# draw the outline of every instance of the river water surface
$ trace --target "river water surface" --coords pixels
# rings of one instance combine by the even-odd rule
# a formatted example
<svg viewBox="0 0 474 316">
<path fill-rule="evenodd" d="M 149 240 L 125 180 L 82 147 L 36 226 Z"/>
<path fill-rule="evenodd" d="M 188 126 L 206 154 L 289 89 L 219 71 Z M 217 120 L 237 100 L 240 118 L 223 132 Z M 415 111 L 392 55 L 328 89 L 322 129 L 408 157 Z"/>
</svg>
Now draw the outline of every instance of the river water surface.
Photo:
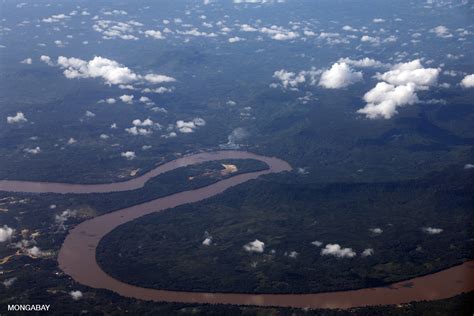
<svg viewBox="0 0 474 316">
<path fill-rule="evenodd" d="M 148 180 L 158 175 L 177 168 L 209 161 L 228 159 L 253 159 L 261 161 L 269 165 L 266 170 L 237 175 L 201 188 L 177 193 L 141 204 L 119 210 L 84 221 L 70 231 L 61 248 L 58 257 L 59 267 L 76 281 L 90 287 L 110 290 L 126 297 L 146 300 L 172 302 L 249 305 L 306 308 L 344 308 L 407 303 L 412 301 L 431 300 L 448 298 L 464 292 L 474 291 L 474 261 L 469 261 L 457 266 L 428 275 L 393 284 L 388 286 L 346 291 L 309 294 L 238 294 L 171 291 L 143 288 L 127 284 L 111 277 L 100 268 L 96 260 L 96 249 L 101 239 L 118 226 L 148 214 L 206 199 L 221 193 L 229 188 L 266 174 L 290 171 L 291 167 L 288 163 L 278 158 L 262 156 L 242 151 L 219 151 L 207 153 L 201 153 L 183 157 L 164 164 L 139 177 L 124 182 L 105 184 L 72 184 L 0 180 L 0 191 L 44 193 L 98 193 L 125 191 L 142 188 Z"/>
</svg>

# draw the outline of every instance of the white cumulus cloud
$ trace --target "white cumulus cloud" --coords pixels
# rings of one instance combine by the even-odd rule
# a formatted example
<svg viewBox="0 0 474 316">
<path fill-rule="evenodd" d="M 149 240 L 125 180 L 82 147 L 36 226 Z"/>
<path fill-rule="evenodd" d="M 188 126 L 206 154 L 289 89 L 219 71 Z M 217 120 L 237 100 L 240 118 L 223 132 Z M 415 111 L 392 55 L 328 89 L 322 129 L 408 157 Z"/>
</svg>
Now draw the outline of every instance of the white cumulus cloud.
<svg viewBox="0 0 474 316">
<path fill-rule="evenodd" d="M 4 242 L 11 239 L 11 238 L 14 233 L 14 229 L 11 228 L 6 225 L 2 226 L 4 227 L 0 227 L 0 242 Z"/>
<path fill-rule="evenodd" d="M 419 59 L 412 61 L 395 65 L 388 71 L 382 74 L 378 73 L 375 77 L 383 81 L 378 83 L 374 88 L 369 91 L 364 95 L 364 99 L 367 103 L 364 108 L 358 110 L 358 113 L 365 114 L 367 118 L 373 119 L 380 118 L 389 119 L 398 113 L 397 108 L 418 103 L 418 97 L 416 91 L 421 90 L 427 90 L 432 86 L 436 85 L 440 69 L 434 68 L 424 68 Z"/>
<path fill-rule="evenodd" d="M 136 155 L 134 151 L 125 151 L 127 152 L 123 152 L 122 151 L 121 156 L 127 159 L 128 160 L 132 160 L 136 158 Z"/>
<path fill-rule="evenodd" d="M 50 66 L 53 66 L 54 64 L 49 56 L 45 55 L 41 55 L 43 56 L 40 56 L 40 60 Z"/>
<path fill-rule="evenodd" d="M 361 254 L 362 257 L 372 256 L 374 253 L 374 249 L 370 248 L 368 248 L 364 250 Z"/>
<path fill-rule="evenodd" d="M 27 58 L 23 60 L 19 63 L 31 65 L 32 63 L 32 58 Z"/>
<path fill-rule="evenodd" d="M 460 83 L 463 88 L 474 88 L 474 74 L 469 74 L 471 75 L 467 75 L 462 79 L 461 83 Z"/>
<path fill-rule="evenodd" d="M 28 121 L 23 112 L 17 112 L 15 116 L 7 116 L 7 123 L 12 124 L 19 123 L 23 123 Z"/>
<path fill-rule="evenodd" d="M 412 83 L 406 85 L 396 86 L 383 82 L 379 82 L 376 86 L 364 95 L 364 99 L 367 103 L 365 107 L 359 110 L 358 113 L 365 114 L 368 118 L 373 119 L 381 117 L 388 119 L 398 113 L 397 108 L 402 106 L 415 104 L 419 100 L 415 91 L 416 86 Z"/>
<path fill-rule="evenodd" d="M 68 79 L 81 78 L 100 78 L 104 80 L 106 84 L 113 85 L 125 85 L 142 81 L 146 81 L 153 84 L 169 82 L 175 81 L 175 79 L 164 75 L 154 74 L 140 75 L 134 72 L 129 68 L 113 60 L 98 56 L 95 56 L 92 60 L 86 61 L 78 58 L 59 56 L 57 62 L 58 66 L 64 69 L 63 73 Z"/>
<path fill-rule="evenodd" d="M 379 234 L 383 233 L 383 230 L 380 228 L 373 228 L 369 229 L 369 231 L 375 234 Z"/>
<path fill-rule="evenodd" d="M 193 131 L 199 127 L 204 126 L 206 123 L 204 119 L 200 118 L 195 118 L 191 121 L 178 120 L 176 123 L 176 128 L 182 133 L 192 133 Z"/>
<path fill-rule="evenodd" d="M 356 252 L 355 252 L 350 248 L 343 248 L 338 244 L 327 244 L 321 251 L 321 255 L 325 256 L 330 255 L 341 258 L 350 258 L 356 256 Z"/>
<path fill-rule="evenodd" d="M 125 94 L 119 97 L 119 99 L 123 102 L 128 104 L 132 104 L 133 102 L 134 96 L 132 95 L 125 95 Z"/>
<path fill-rule="evenodd" d="M 206 237 L 202 243 L 202 245 L 206 246 L 210 246 L 212 243 L 212 237 L 207 237 L 207 239 Z"/>
<path fill-rule="evenodd" d="M 146 37 L 150 37 L 156 39 L 163 39 L 165 38 L 162 33 L 161 31 L 157 30 L 146 30 L 144 33 Z"/>
<path fill-rule="evenodd" d="M 420 60 L 418 59 L 405 63 L 401 63 L 396 65 L 390 70 L 382 74 L 378 74 L 376 77 L 379 79 L 387 82 L 394 85 L 404 85 L 409 83 L 413 83 L 420 89 L 425 89 L 436 84 L 440 70 L 436 68 L 423 68 Z"/>
<path fill-rule="evenodd" d="M 441 234 L 439 233 L 443 232 L 443 229 L 439 228 L 428 227 L 424 227 L 422 230 L 426 233 L 432 235 L 437 234 Z"/>
<path fill-rule="evenodd" d="M 40 147 L 36 146 L 38 147 L 32 148 L 28 148 L 24 149 L 25 154 L 26 153 L 35 155 L 40 153 L 41 151 Z"/>
<path fill-rule="evenodd" d="M 321 86 L 328 89 L 337 89 L 346 87 L 352 84 L 362 80 L 363 77 L 362 72 L 354 72 L 347 63 L 341 62 L 343 63 L 334 63 L 331 68 L 323 72 L 320 79 L 319 84 Z"/>
<path fill-rule="evenodd" d="M 387 66 L 387 65 L 381 62 L 371 58 L 366 57 L 358 60 L 356 60 L 349 58 L 343 58 L 339 59 L 338 63 L 345 63 L 351 66 L 361 68 L 382 68 Z"/>
<path fill-rule="evenodd" d="M 247 251 L 250 252 L 262 253 L 264 250 L 265 246 L 264 242 L 261 241 L 257 239 L 254 241 L 250 242 L 242 247 Z"/>
<path fill-rule="evenodd" d="M 430 30 L 430 32 L 435 33 L 437 37 L 444 38 L 450 38 L 454 36 L 449 32 L 449 30 L 446 26 L 440 25 Z"/>
<path fill-rule="evenodd" d="M 82 292 L 78 290 L 74 290 L 76 291 L 72 291 L 69 293 L 72 299 L 74 300 L 78 300 L 82 298 L 83 296 Z"/>
</svg>

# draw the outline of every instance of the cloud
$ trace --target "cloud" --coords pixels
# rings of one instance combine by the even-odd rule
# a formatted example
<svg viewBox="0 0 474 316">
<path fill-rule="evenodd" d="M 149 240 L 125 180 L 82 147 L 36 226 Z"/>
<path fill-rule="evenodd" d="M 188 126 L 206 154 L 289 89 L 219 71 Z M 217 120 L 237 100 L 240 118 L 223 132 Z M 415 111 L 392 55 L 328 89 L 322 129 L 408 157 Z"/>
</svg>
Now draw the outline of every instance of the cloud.
<svg viewBox="0 0 474 316">
<path fill-rule="evenodd" d="M 105 102 L 108 104 L 115 104 L 116 102 L 117 101 L 113 98 L 109 98 L 105 99 Z"/>
<path fill-rule="evenodd" d="M 474 169 L 474 164 L 465 164 L 464 168 L 465 170 Z"/>
<path fill-rule="evenodd" d="M 107 85 L 124 85 L 139 82 L 144 80 L 153 84 L 177 81 L 174 78 L 162 75 L 154 74 L 141 75 L 137 74 L 127 67 L 121 64 L 116 61 L 98 56 L 95 56 L 92 60 L 86 61 L 78 58 L 59 56 L 57 62 L 58 66 L 64 69 L 64 74 L 68 79 L 81 78 L 99 78 L 104 80 Z"/>
<path fill-rule="evenodd" d="M 228 39 L 229 44 L 230 43 L 234 43 L 242 41 L 246 40 L 245 39 L 235 36 L 237 37 L 232 37 Z"/>
<path fill-rule="evenodd" d="M 47 23 L 53 23 L 60 22 L 65 20 L 70 19 L 70 16 L 63 14 L 56 14 L 58 15 L 53 15 L 50 17 L 42 19 L 42 22 Z"/>
<path fill-rule="evenodd" d="M 356 32 L 359 30 L 355 28 L 353 28 L 353 27 L 349 25 L 346 25 L 341 28 L 345 31 Z"/>
<path fill-rule="evenodd" d="M 379 82 L 376 86 L 364 95 L 364 99 L 367 103 L 365 107 L 359 110 L 358 113 L 365 114 L 367 118 L 373 119 L 381 117 L 388 119 L 398 113 L 397 108 L 402 106 L 415 104 L 418 100 L 415 90 L 415 85 L 412 83 L 406 85 L 398 86 L 391 85 L 384 82 Z"/>
<path fill-rule="evenodd" d="M 10 240 L 12 237 L 14 233 L 14 229 L 11 228 L 6 225 L 2 226 L 4 227 L 0 227 L 0 242 L 4 242 Z"/>
<path fill-rule="evenodd" d="M 125 95 L 125 94 L 119 97 L 119 99 L 123 102 L 128 104 L 132 104 L 133 102 L 134 96 L 132 95 Z"/>
<path fill-rule="evenodd" d="M 138 40 L 139 38 L 135 35 L 136 33 L 135 27 L 143 26 L 144 25 L 136 21 L 120 22 L 108 20 L 98 20 L 93 26 L 94 30 L 102 34 L 102 38 L 108 40 L 116 39 L 129 40 Z"/>
<path fill-rule="evenodd" d="M 373 228 L 369 229 L 369 231 L 375 234 L 379 234 L 383 233 L 383 230 L 380 228 Z"/>
<path fill-rule="evenodd" d="M 349 58 L 343 58 L 339 59 L 338 63 L 345 63 L 351 66 L 357 67 L 360 68 L 381 68 L 389 66 L 381 62 L 370 58 L 366 57 L 358 60 L 354 60 Z"/>
<path fill-rule="evenodd" d="M 23 123 L 28 121 L 23 112 L 17 112 L 15 116 L 7 116 L 7 123 L 10 124 Z"/>
<path fill-rule="evenodd" d="M 244 24 L 240 25 L 240 30 L 243 32 L 257 32 L 258 30 L 259 29 L 255 28 L 252 26 L 248 24 Z"/>
<path fill-rule="evenodd" d="M 200 118 L 195 118 L 191 121 L 186 122 L 182 120 L 178 120 L 176 123 L 176 128 L 182 133 L 190 133 L 194 132 L 194 130 L 201 126 L 204 126 L 206 123 L 204 119 Z"/>
<path fill-rule="evenodd" d="M 40 60 L 50 66 L 54 66 L 54 64 L 49 56 L 45 55 L 41 55 L 43 56 L 40 56 Z"/>
<path fill-rule="evenodd" d="M 85 115 L 86 117 L 90 117 L 91 118 L 96 116 L 96 114 L 90 111 L 86 111 Z"/>
<path fill-rule="evenodd" d="M 296 90 L 300 84 L 307 83 L 311 85 L 315 85 L 317 83 L 317 79 L 321 72 L 320 70 L 316 70 L 314 67 L 309 70 L 304 70 L 297 73 L 292 72 L 282 69 L 274 72 L 273 77 L 274 78 L 279 80 L 281 86 L 285 89 Z M 271 84 L 270 87 L 278 87 L 278 84 Z"/>
<path fill-rule="evenodd" d="M 240 147 L 239 143 L 241 142 L 250 136 L 250 133 L 245 129 L 241 127 L 238 127 L 233 130 L 228 136 L 228 141 L 224 146 L 224 147 L 236 149 Z"/>
<path fill-rule="evenodd" d="M 474 88 L 474 74 L 469 74 L 471 75 L 467 75 L 462 79 L 461 83 L 460 83 L 463 88 Z"/>
<path fill-rule="evenodd" d="M 321 39 L 325 40 L 330 44 L 336 44 L 340 43 L 345 42 L 344 39 L 339 38 L 342 36 L 338 33 L 330 32 L 321 32 L 319 35 L 319 39 Z M 348 43 L 347 41 L 346 43 Z"/>
<path fill-rule="evenodd" d="M 46 255 L 46 253 L 42 251 L 39 247 L 35 246 L 33 246 L 33 247 L 26 250 L 27 254 L 32 257 L 41 257 L 45 255 Z"/>
<path fill-rule="evenodd" d="M 308 168 L 306 167 L 298 167 L 296 170 L 297 174 L 302 175 L 308 175 L 309 173 Z"/>
<path fill-rule="evenodd" d="M 13 247 L 18 248 L 24 250 L 31 245 L 35 243 L 35 240 L 29 240 L 23 239 L 19 241 L 12 245 Z"/>
<path fill-rule="evenodd" d="M 246 251 L 251 252 L 262 253 L 264 250 L 265 246 L 264 242 L 262 242 L 257 239 L 256 240 L 245 245 L 243 247 Z"/>
<path fill-rule="evenodd" d="M 171 138 L 177 137 L 177 136 L 176 132 L 170 132 L 170 133 L 162 135 L 161 136 L 161 137 L 166 139 Z"/>
<path fill-rule="evenodd" d="M 139 101 L 146 104 L 147 105 L 149 105 L 152 106 L 156 104 L 149 98 L 145 96 L 141 96 L 139 99 Z"/>
<path fill-rule="evenodd" d="M 375 77 L 384 82 L 379 82 L 376 86 L 364 95 L 364 99 L 367 103 L 364 108 L 357 111 L 358 113 L 365 114 L 367 118 L 373 119 L 380 118 L 389 119 L 398 113 L 397 108 L 408 105 L 412 105 L 418 102 L 417 90 L 428 90 L 430 86 L 436 85 L 440 69 L 430 68 L 423 68 L 419 59 L 405 63 L 401 63 L 394 66 L 388 71 L 382 74 L 378 73 Z"/>
<path fill-rule="evenodd" d="M 190 36 L 201 37 L 217 37 L 217 34 L 213 33 L 200 32 L 197 28 L 192 28 L 194 29 L 183 31 L 177 31 L 178 34 Z"/>
<path fill-rule="evenodd" d="M 364 250 L 361 254 L 362 257 L 372 256 L 374 253 L 374 249 L 370 248 L 368 248 Z"/>
<path fill-rule="evenodd" d="M 128 12 L 124 10 L 119 10 L 115 9 L 111 11 L 104 11 L 103 14 L 106 15 L 116 15 L 114 16 L 127 15 L 128 13 Z"/>
<path fill-rule="evenodd" d="M 165 38 L 161 32 L 162 31 L 156 30 L 146 30 L 144 33 L 146 37 L 150 37 L 156 39 L 165 39 Z"/>
<path fill-rule="evenodd" d="M 38 147 L 31 149 L 32 148 L 28 148 L 24 149 L 25 154 L 26 153 L 35 155 L 40 153 L 41 151 L 40 147 L 36 146 Z"/>
<path fill-rule="evenodd" d="M 67 209 L 60 214 L 56 214 L 55 217 L 55 222 L 60 230 L 66 230 L 67 226 L 66 228 L 65 223 L 68 219 L 76 216 L 77 212 L 73 210 Z"/>
<path fill-rule="evenodd" d="M 321 255 L 326 256 L 326 255 L 330 255 L 341 258 L 350 258 L 356 256 L 356 252 L 355 252 L 350 248 L 343 248 L 338 244 L 327 244 L 324 249 L 321 250 Z"/>
<path fill-rule="evenodd" d="M 86 61 L 76 58 L 67 58 L 63 56 L 59 56 L 57 62 L 60 67 L 65 69 L 64 74 L 68 79 L 79 78 L 101 78 L 106 81 L 107 84 L 125 84 L 134 82 L 138 80 L 139 76 L 126 67 L 120 64 L 115 61 L 97 56 L 90 61 Z"/>
<path fill-rule="evenodd" d="M 2 284 L 7 288 L 11 287 L 17 279 L 16 277 L 11 277 L 13 278 L 9 278 L 3 281 Z"/>
<path fill-rule="evenodd" d="M 132 121 L 132 124 L 135 126 L 147 126 L 149 127 L 154 126 L 154 122 L 150 119 L 148 118 L 142 121 L 140 119 L 136 119 Z"/>
<path fill-rule="evenodd" d="M 19 63 L 31 65 L 32 63 L 32 58 L 27 58 L 23 60 Z"/>
<path fill-rule="evenodd" d="M 414 83 L 418 89 L 426 89 L 430 86 L 434 86 L 437 82 L 438 76 L 440 72 L 440 69 L 432 68 L 423 68 L 420 60 L 418 59 L 405 63 L 401 63 L 393 66 L 391 70 L 386 72 L 382 74 L 377 74 L 376 77 L 380 80 L 382 80 L 394 85 L 404 85 L 410 83 Z"/>
<path fill-rule="evenodd" d="M 83 297 L 83 293 L 81 291 L 77 290 L 73 291 L 72 291 L 69 293 L 72 299 L 74 300 L 78 300 L 82 298 Z"/>
<path fill-rule="evenodd" d="M 173 88 L 161 87 L 157 87 L 159 88 L 149 89 L 151 88 L 146 88 L 141 91 L 144 93 L 152 93 L 161 94 L 168 93 L 173 91 Z"/>
<path fill-rule="evenodd" d="M 297 74 L 282 69 L 274 72 L 273 78 L 279 79 L 281 83 L 283 87 L 283 88 L 287 89 L 288 88 L 296 88 L 300 83 L 304 83 L 306 80 L 305 76 L 301 73 Z"/>
<path fill-rule="evenodd" d="M 319 241 L 315 241 L 311 242 L 311 244 L 317 247 L 323 246 L 322 245 L 323 243 Z"/>
<path fill-rule="evenodd" d="M 206 238 L 205 238 L 203 242 L 202 241 L 202 245 L 206 246 L 210 246 L 212 243 L 212 238 L 211 236 Z"/>
<path fill-rule="evenodd" d="M 362 72 L 354 72 L 347 63 L 341 62 L 343 63 L 334 63 L 330 69 L 323 72 L 320 79 L 319 84 L 321 86 L 328 89 L 337 89 L 346 87 L 352 84 L 362 80 L 363 77 Z"/>
<path fill-rule="evenodd" d="M 423 231 L 428 234 L 432 235 L 437 234 L 441 234 L 439 233 L 443 232 L 443 229 L 439 228 L 427 227 L 422 228 Z"/>
<path fill-rule="evenodd" d="M 374 37 L 366 35 L 363 35 L 360 40 L 362 41 L 360 42 L 366 42 L 374 44 L 379 44 L 380 40 L 378 37 Z"/>
<path fill-rule="evenodd" d="M 454 36 L 449 32 L 449 30 L 446 26 L 440 25 L 430 30 L 430 32 L 435 33 L 437 37 L 444 38 L 450 38 Z"/>
<path fill-rule="evenodd" d="M 144 136 L 152 134 L 154 132 L 150 129 L 146 129 L 149 128 L 161 128 L 160 124 L 156 123 L 155 123 L 150 119 L 148 118 L 142 121 L 140 119 L 136 119 L 131 122 L 134 126 L 130 128 L 126 128 L 125 131 L 133 135 L 139 135 Z"/>
<path fill-rule="evenodd" d="M 280 41 L 290 40 L 299 37 L 299 34 L 295 32 L 276 25 L 272 25 L 271 27 L 263 27 L 258 30 L 261 33 L 268 35 L 272 39 Z"/>
<path fill-rule="evenodd" d="M 147 81 L 153 84 L 159 84 L 164 83 L 175 82 L 176 80 L 177 79 L 168 76 L 155 74 L 148 74 L 143 77 L 146 81 Z"/>
<path fill-rule="evenodd" d="M 122 151 L 121 156 L 127 159 L 128 160 L 132 160 L 136 158 L 136 155 L 134 151 L 125 151 L 127 152 L 123 152 Z"/>
<path fill-rule="evenodd" d="M 233 3 L 236 4 L 240 4 L 244 3 L 251 4 L 270 4 L 279 3 L 283 3 L 286 1 L 284 0 L 233 0 Z"/>
<path fill-rule="evenodd" d="M 240 32 L 257 32 L 265 35 L 274 40 L 283 41 L 295 39 L 301 36 L 295 30 L 295 28 L 291 29 L 287 29 L 283 27 L 275 25 L 272 25 L 268 27 L 261 27 L 257 28 L 257 26 L 253 26 L 248 24 L 240 24 Z M 229 42 L 234 42 L 238 40 L 243 40 L 238 37 L 234 37 L 235 40 L 229 40 Z"/>
<path fill-rule="evenodd" d="M 374 18 L 373 21 L 373 23 L 384 23 L 385 21 L 385 19 L 379 18 Z"/>
<path fill-rule="evenodd" d="M 55 40 L 54 42 L 57 47 L 65 47 L 65 43 L 63 41 L 59 40 Z"/>
</svg>

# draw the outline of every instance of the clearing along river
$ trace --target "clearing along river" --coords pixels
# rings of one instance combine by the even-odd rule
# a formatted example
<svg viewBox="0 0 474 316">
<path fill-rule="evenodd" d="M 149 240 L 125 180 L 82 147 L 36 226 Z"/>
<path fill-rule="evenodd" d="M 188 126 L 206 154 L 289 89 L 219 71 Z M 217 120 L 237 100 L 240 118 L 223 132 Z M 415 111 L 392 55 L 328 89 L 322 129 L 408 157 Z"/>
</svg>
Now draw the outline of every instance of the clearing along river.
<svg viewBox="0 0 474 316">
<path fill-rule="evenodd" d="M 428 275 L 396 283 L 388 286 L 345 291 L 309 294 L 250 294 L 216 293 L 172 291 L 143 288 L 127 284 L 111 277 L 100 268 L 96 261 L 96 249 L 101 239 L 118 226 L 148 214 L 206 199 L 221 193 L 227 189 L 266 174 L 277 173 L 291 170 L 291 166 L 281 159 L 262 156 L 242 151 L 219 151 L 207 153 L 201 153 L 183 157 L 164 164 L 139 177 L 125 182 L 87 185 L 0 180 L 0 191 L 50 193 L 92 193 L 124 191 L 142 188 L 148 180 L 158 175 L 180 167 L 211 161 L 227 159 L 255 159 L 268 164 L 268 169 L 260 171 L 237 175 L 198 189 L 181 192 L 99 216 L 83 222 L 70 231 L 62 246 L 58 257 L 59 267 L 76 281 L 90 287 L 110 290 L 126 297 L 146 300 L 172 302 L 247 305 L 270 306 L 302 308 L 349 308 L 375 305 L 400 304 L 415 301 L 441 299 L 451 297 L 461 293 L 474 290 L 474 261 L 469 261 L 457 266 Z"/>
</svg>

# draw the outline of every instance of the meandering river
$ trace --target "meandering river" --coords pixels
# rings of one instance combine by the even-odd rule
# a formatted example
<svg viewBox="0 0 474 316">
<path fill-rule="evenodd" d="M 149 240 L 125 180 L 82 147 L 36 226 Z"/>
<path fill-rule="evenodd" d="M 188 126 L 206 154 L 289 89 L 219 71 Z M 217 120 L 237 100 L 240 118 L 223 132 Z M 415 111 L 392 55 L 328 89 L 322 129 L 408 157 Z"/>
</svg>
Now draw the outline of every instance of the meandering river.
<svg viewBox="0 0 474 316">
<path fill-rule="evenodd" d="M 0 191 L 43 193 L 100 193 L 132 190 L 142 188 L 148 180 L 161 174 L 177 168 L 209 161 L 228 159 L 253 159 L 261 161 L 269 165 L 266 170 L 237 175 L 198 189 L 181 192 L 129 207 L 90 219 L 79 224 L 69 232 L 59 252 L 58 261 L 61 269 L 79 283 L 90 287 L 110 290 L 126 297 L 146 300 L 172 302 L 249 305 L 303 308 L 344 308 L 407 303 L 412 301 L 431 300 L 448 298 L 464 292 L 474 291 L 474 261 L 469 261 L 462 264 L 439 272 L 386 286 L 346 291 L 309 294 L 247 294 L 213 293 L 172 291 L 143 288 L 127 284 L 111 277 L 100 268 L 96 260 L 96 249 L 101 239 L 114 229 L 123 224 L 145 215 L 189 203 L 200 201 L 221 193 L 227 189 L 266 174 L 290 171 L 291 167 L 286 161 L 273 157 L 266 157 L 243 151 L 219 151 L 207 153 L 201 153 L 183 157 L 163 164 L 143 175 L 128 181 L 106 184 L 72 184 L 1 180 Z"/>
</svg>

